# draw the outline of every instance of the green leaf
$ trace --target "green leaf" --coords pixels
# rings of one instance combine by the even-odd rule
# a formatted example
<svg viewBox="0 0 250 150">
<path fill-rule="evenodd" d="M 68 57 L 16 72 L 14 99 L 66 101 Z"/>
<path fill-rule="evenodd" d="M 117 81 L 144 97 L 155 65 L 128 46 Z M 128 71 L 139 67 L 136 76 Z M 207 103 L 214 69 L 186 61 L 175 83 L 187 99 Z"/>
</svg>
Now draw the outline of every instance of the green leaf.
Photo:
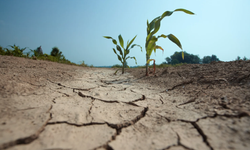
<svg viewBox="0 0 250 150">
<path fill-rule="evenodd" d="M 152 35 L 153 35 L 158 32 L 159 28 L 160 30 L 160 25 L 161 19 L 157 19 L 159 20 L 156 20 L 154 30 L 152 33 Z"/>
<path fill-rule="evenodd" d="M 117 69 L 114 74 L 115 76 L 117 73 L 120 69 Z"/>
<path fill-rule="evenodd" d="M 126 58 L 127 53 L 128 55 L 130 51 L 128 50 L 124 50 L 124 55 Z"/>
<path fill-rule="evenodd" d="M 162 37 L 165 38 L 168 36 L 163 34 L 157 37 L 158 38 Z"/>
<path fill-rule="evenodd" d="M 108 39 L 112 39 L 113 44 L 117 45 L 117 41 L 111 37 L 109 36 L 103 36 L 103 37 Z"/>
<path fill-rule="evenodd" d="M 153 36 L 150 41 L 149 41 L 147 46 L 146 48 L 146 52 L 150 57 L 151 55 L 151 54 L 154 49 L 156 45 L 157 38 L 154 36 Z"/>
<path fill-rule="evenodd" d="M 123 39 L 121 35 L 119 35 L 118 38 L 119 38 L 119 42 L 122 48 L 124 48 L 124 43 Z"/>
<path fill-rule="evenodd" d="M 151 22 L 148 27 L 149 31 L 148 29 L 149 33 L 150 33 L 153 28 L 154 30 L 155 26 L 155 20 L 151 21 Z"/>
<path fill-rule="evenodd" d="M 153 59 L 149 59 L 147 62 L 148 65 L 150 62 L 151 61 L 156 61 Z"/>
<path fill-rule="evenodd" d="M 174 10 L 175 11 L 181 11 L 191 15 L 194 15 L 194 13 L 188 10 L 184 9 L 180 9 L 182 8 Z"/>
<path fill-rule="evenodd" d="M 113 48 L 114 53 L 117 54 L 115 49 Z"/>
<path fill-rule="evenodd" d="M 155 28 L 155 24 L 157 21 L 158 20 L 162 17 L 159 16 L 157 17 L 150 22 L 151 23 L 147 25 L 148 30 L 147 34 L 148 34 Z"/>
<path fill-rule="evenodd" d="M 133 42 L 137 36 L 137 34 L 129 43 L 126 48 L 127 50 L 129 47 Z"/>
<path fill-rule="evenodd" d="M 114 39 L 112 39 L 112 42 L 116 45 L 117 45 L 117 41 Z"/>
<path fill-rule="evenodd" d="M 150 32 L 149 23 L 147 19 L 147 34 L 151 33 Z"/>
<path fill-rule="evenodd" d="M 140 47 L 141 51 L 141 53 L 142 51 L 143 53 L 142 48 L 140 45 L 134 44 L 131 46 L 131 50 L 134 46 L 136 46 Z"/>
<path fill-rule="evenodd" d="M 170 40 L 182 49 L 182 46 L 180 42 L 177 37 L 176 38 L 173 34 L 169 34 L 168 37 Z"/>
<path fill-rule="evenodd" d="M 171 16 L 173 12 L 174 11 L 165 11 L 162 15 L 161 17 L 162 19 L 167 16 Z"/>
<path fill-rule="evenodd" d="M 151 33 L 147 35 L 146 40 L 146 47 L 147 47 L 149 42 L 152 38 L 152 33 Z"/>
<path fill-rule="evenodd" d="M 122 58 L 118 55 L 117 55 L 119 60 L 121 61 L 122 64 Z"/>
<path fill-rule="evenodd" d="M 110 39 L 114 39 L 112 37 L 108 36 L 102 36 L 105 38 Z"/>
<path fill-rule="evenodd" d="M 116 45 L 116 49 L 119 51 L 121 56 L 123 57 L 123 53 L 121 47 L 118 45 Z"/>
<path fill-rule="evenodd" d="M 155 48 L 156 49 L 161 49 L 163 51 L 165 50 L 160 46 L 156 45 Z"/>
<path fill-rule="evenodd" d="M 184 52 L 182 50 L 182 58 L 184 61 Z"/>
<path fill-rule="evenodd" d="M 126 60 L 130 58 L 130 59 L 134 59 L 136 64 L 137 64 L 137 61 L 135 57 L 131 57 L 129 55 L 126 59 Z"/>
</svg>

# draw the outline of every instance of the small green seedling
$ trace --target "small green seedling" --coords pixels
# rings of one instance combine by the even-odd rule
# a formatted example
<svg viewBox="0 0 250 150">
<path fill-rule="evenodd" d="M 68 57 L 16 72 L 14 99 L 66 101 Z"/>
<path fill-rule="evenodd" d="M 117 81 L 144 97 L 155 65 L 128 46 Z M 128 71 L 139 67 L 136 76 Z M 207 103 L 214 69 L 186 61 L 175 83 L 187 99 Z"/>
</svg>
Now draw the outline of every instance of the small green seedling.
<svg viewBox="0 0 250 150">
<path fill-rule="evenodd" d="M 120 46 L 118 45 L 116 40 L 111 37 L 107 36 L 103 36 L 103 37 L 108 39 L 112 39 L 113 44 L 117 45 L 116 46 L 117 51 L 113 48 L 114 53 L 117 55 L 118 59 L 119 60 L 120 60 L 123 66 L 122 69 L 122 74 L 124 73 L 124 69 L 126 64 L 126 60 L 130 58 L 130 59 L 134 59 L 136 64 L 137 64 L 136 58 L 134 57 L 126 56 L 129 54 L 130 50 L 131 49 L 135 46 L 137 46 L 141 48 L 141 52 L 142 51 L 142 47 L 140 45 L 134 44 L 131 46 L 131 45 L 135 39 L 137 37 L 135 36 L 130 42 L 128 39 L 127 45 L 128 46 L 124 47 L 124 43 L 123 39 L 121 35 L 118 36 L 118 37 L 120 45 Z M 119 51 L 119 54 L 116 52 Z M 123 52 L 122 50 L 123 48 Z"/>
<path fill-rule="evenodd" d="M 182 46 L 180 42 L 177 37 L 176 38 L 173 34 L 165 35 L 163 34 L 157 37 L 153 34 L 157 33 L 160 28 L 160 23 L 161 21 L 164 17 L 172 15 L 173 12 L 180 11 L 184 12 L 188 14 L 193 15 L 194 13 L 188 10 L 184 9 L 177 9 L 173 11 L 165 11 L 161 16 L 157 17 L 154 19 L 149 23 L 147 19 L 147 34 L 145 47 L 146 49 L 146 76 L 148 76 L 148 66 L 150 61 L 155 61 L 154 59 L 150 59 L 150 57 L 152 53 L 152 51 L 156 52 L 156 49 L 161 49 L 163 52 L 163 48 L 160 46 L 156 45 L 157 40 L 161 37 L 165 38 L 168 37 L 169 39 L 170 40 L 182 49 Z M 184 54 L 182 51 L 182 57 L 184 60 Z M 155 66 L 155 63 L 154 64 Z"/>
</svg>

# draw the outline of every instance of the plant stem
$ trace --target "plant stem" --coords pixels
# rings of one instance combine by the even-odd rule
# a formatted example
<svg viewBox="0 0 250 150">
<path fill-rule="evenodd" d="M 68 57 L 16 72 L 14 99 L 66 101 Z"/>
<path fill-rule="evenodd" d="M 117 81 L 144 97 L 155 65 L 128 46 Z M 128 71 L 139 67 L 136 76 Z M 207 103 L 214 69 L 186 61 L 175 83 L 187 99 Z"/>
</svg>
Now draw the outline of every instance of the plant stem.
<svg viewBox="0 0 250 150">
<path fill-rule="evenodd" d="M 124 74 L 125 62 L 123 62 L 122 73 L 123 74 Z"/>
<path fill-rule="evenodd" d="M 149 59 L 149 55 L 147 53 L 146 56 L 146 76 L 150 75 L 148 73 L 148 63 L 147 63 Z"/>
</svg>

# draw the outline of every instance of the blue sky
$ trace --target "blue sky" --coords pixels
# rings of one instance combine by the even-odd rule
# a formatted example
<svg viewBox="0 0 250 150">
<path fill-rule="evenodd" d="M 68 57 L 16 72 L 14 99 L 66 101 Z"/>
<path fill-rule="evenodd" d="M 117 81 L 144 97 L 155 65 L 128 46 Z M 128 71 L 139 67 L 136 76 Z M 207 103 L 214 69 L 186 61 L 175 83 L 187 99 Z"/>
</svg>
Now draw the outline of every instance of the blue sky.
<svg viewBox="0 0 250 150">
<path fill-rule="evenodd" d="M 172 16 L 164 18 L 161 23 L 161 28 L 156 35 L 173 33 L 181 41 L 184 51 L 201 57 L 214 54 L 222 61 L 233 61 L 237 56 L 250 58 L 250 0 L 159 0 L 125 0 L 56 0 L 0 0 L 0 46 L 4 47 L 15 44 L 21 47 L 27 47 L 34 49 L 41 45 L 44 53 L 50 54 L 52 47 L 57 46 L 67 59 L 78 64 L 82 61 L 89 65 L 99 66 L 120 64 L 112 49 L 114 46 L 111 41 L 102 37 L 105 36 L 110 36 L 117 39 L 120 33 L 123 37 L 124 41 L 130 40 L 137 34 L 134 44 L 140 44 L 143 48 L 143 53 L 136 47 L 128 54 L 137 58 L 138 65 L 144 65 L 146 61 L 145 55 L 146 23 L 147 19 L 150 21 L 167 10 L 172 11 L 178 8 L 182 8 L 187 9 L 195 13 L 195 15 L 188 15 L 182 12 L 175 12 Z M 162 38 L 156 43 L 164 48 L 164 53 L 159 50 L 156 54 L 152 53 L 151 58 L 156 59 L 157 64 L 164 62 L 165 58 L 180 50 L 176 45 L 167 39 Z M 132 59 L 128 61 L 128 65 L 134 66 L 135 62 Z"/>
</svg>

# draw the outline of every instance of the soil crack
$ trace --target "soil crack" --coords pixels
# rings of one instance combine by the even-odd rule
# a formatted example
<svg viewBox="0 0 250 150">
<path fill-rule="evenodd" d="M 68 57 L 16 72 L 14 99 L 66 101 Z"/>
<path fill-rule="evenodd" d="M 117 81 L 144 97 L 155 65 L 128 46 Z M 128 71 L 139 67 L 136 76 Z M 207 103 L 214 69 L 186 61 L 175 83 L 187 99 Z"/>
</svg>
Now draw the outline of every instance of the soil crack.
<svg viewBox="0 0 250 150">
<path fill-rule="evenodd" d="M 117 130 L 116 131 L 116 132 L 107 143 L 96 148 L 95 149 L 101 148 L 105 148 L 107 150 L 113 150 L 113 149 L 110 145 L 109 147 L 109 143 L 115 140 L 117 136 L 119 136 L 122 131 L 123 128 L 126 128 L 134 124 L 144 117 L 145 117 L 146 114 L 148 110 L 148 107 L 145 107 L 147 108 L 143 108 L 145 109 L 141 111 L 140 115 L 136 116 L 135 118 L 130 121 L 124 123 L 118 124 L 113 124 L 106 122 L 106 124 L 110 127 Z"/>
<path fill-rule="evenodd" d="M 59 86 L 66 88 L 73 89 L 73 92 L 75 92 L 75 90 L 86 91 L 90 91 L 88 90 L 93 89 L 97 87 L 83 89 L 81 88 L 74 88 L 63 85 L 61 83 L 57 83 L 52 81 L 48 79 L 47 78 L 48 81 Z"/>
<path fill-rule="evenodd" d="M 91 111 L 94 104 L 93 104 L 95 100 L 94 98 L 91 102 L 91 105 L 88 111 L 88 116 L 87 114 L 86 119 L 87 121 L 87 117 L 90 116 L 91 118 L 91 123 L 93 121 L 93 117 L 91 115 Z"/>
<path fill-rule="evenodd" d="M 56 122 L 48 122 L 47 125 L 51 125 L 62 124 L 67 124 L 73 126 L 80 127 L 94 125 L 102 125 L 106 123 L 98 122 L 93 122 L 81 124 L 72 123 L 65 121 L 58 121 Z"/>
<path fill-rule="evenodd" d="M 193 149 L 186 146 L 181 143 L 181 140 L 179 134 L 172 129 L 176 134 L 177 136 L 177 142 L 178 146 L 182 146 L 184 148 L 189 150 L 193 150 Z"/>
<path fill-rule="evenodd" d="M 50 112 L 50 116 L 41 127 L 41 128 L 36 131 L 37 132 L 29 136 L 22 138 L 16 139 L 18 140 L 7 142 L 9 143 L 5 143 L 1 145 L 0 146 L 0 150 L 5 149 L 18 145 L 24 144 L 28 144 L 32 142 L 38 138 L 39 136 L 44 130 L 49 121 L 52 119 L 51 113 Z M 51 104 L 51 106 L 46 113 L 49 113 L 53 106 Z"/>
<path fill-rule="evenodd" d="M 199 127 L 197 123 L 193 122 L 190 123 L 193 125 L 193 126 L 198 132 L 202 137 L 203 138 L 203 142 L 211 149 L 209 150 L 213 150 L 213 148 L 210 144 L 207 139 L 207 137 L 204 133 L 202 129 Z"/>
<path fill-rule="evenodd" d="M 145 117 L 147 110 L 148 112 L 148 107 L 144 108 L 141 112 L 140 115 L 136 116 L 135 118 L 130 121 L 124 123 L 118 124 L 113 124 L 106 122 L 109 127 L 110 125 L 110 127 L 115 129 L 120 130 L 123 128 L 125 128 L 134 124 L 144 117 Z"/>
<path fill-rule="evenodd" d="M 180 104 L 177 106 L 185 105 L 190 103 L 195 102 L 196 98 L 197 97 L 193 98 L 189 100 L 186 102 Z"/>
<path fill-rule="evenodd" d="M 182 86 L 192 83 L 193 83 L 193 80 L 187 80 L 189 81 L 185 81 L 178 84 L 169 89 L 167 89 L 168 92 L 169 91 L 173 90 L 177 87 Z M 164 91 L 162 92 L 165 92 L 166 90 Z"/>
<path fill-rule="evenodd" d="M 108 103 L 120 103 L 120 102 L 116 100 L 112 101 L 108 101 L 96 98 L 92 96 L 84 95 L 83 93 L 79 92 L 78 91 L 78 95 L 82 97 L 83 97 L 91 98 L 93 100 L 97 100 Z"/>
<path fill-rule="evenodd" d="M 136 100 L 132 101 L 132 103 L 139 101 L 142 101 L 146 99 L 145 95 L 142 95 L 142 97 Z"/>
</svg>

